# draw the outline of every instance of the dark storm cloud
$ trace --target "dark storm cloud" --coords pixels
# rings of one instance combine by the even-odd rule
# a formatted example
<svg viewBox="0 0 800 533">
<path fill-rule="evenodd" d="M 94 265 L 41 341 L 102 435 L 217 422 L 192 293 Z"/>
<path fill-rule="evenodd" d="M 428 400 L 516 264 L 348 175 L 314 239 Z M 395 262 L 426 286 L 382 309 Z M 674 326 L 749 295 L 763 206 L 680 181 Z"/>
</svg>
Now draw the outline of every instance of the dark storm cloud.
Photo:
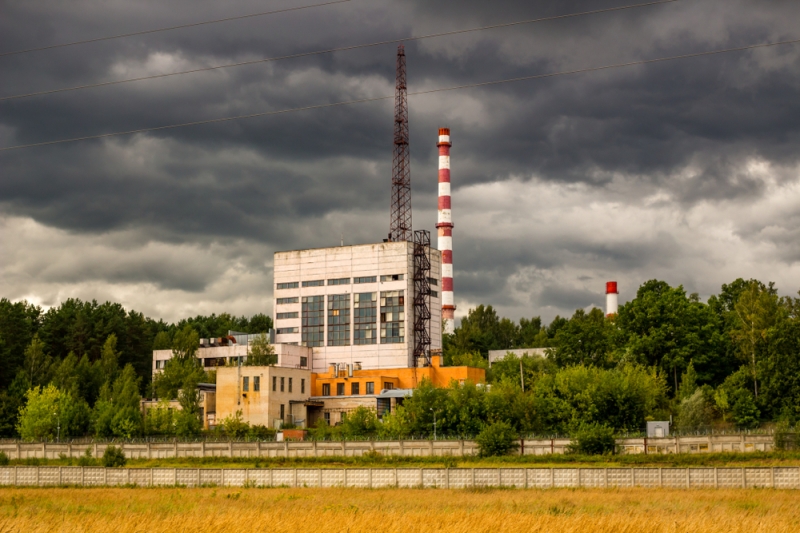
<svg viewBox="0 0 800 533">
<path fill-rule="evenodd" d="M 573 209 L 568 203 L 547 206 L 529 202 L 515 227 L 503 233 L 458 223 L 470 214 L 457 211 L 457 298 L 506 306 L 510 313 L 531 315 L 525 304 L 564 309 L 591 305 L 592 267 L 611 272 L 674 272 L 693 242 L 680 228 L 688 211 L 727 202 L 754 202 L 797 178 L 800 102 L 800 45 L 784 47 L 410 98 L 415 224 L 433 227 L 436 205 L 436 128 L 453 127 L 455 191 L 497 183 L 510 188 L 518 182 L 586 187 L 604 201 L 634 209 L 645 205 L 673 212 L 668 228 L 653 220 L 651 232 L 620 242 L 601 241 L 570 218 L 559 219 L 559 231 L 548 238 L 529 234 L 538 210 Z M 0 153 L 0 215 L 25 218 L 87 240 L 119 232 L 135 247 L 155 243 L 207 247 L 224 244 L 249 275 L 266 275 L 272 250 L 331 245 L 344 234 L 349 242 L 376 242 L 387 232 L 392 140 L 392 101 L 385 101 L 124 137 Z M 356 0 L 337 6 L 15 56 L 0 57 L 0 94 L 8 95 L 496 23 L 621 5 L 611 0 L 540 1 L 521 0 Z M 785 0 L 756 4 L 742 0 L 683 0 L 672 4 L 514 28 L 407 43 L 410 91 L 539 74 L 798 37 L 799 3 Z M 394 45 L 0 103 L 0 139 L 5 146 L 393 94 Z M 0 22 L 0 52 L 302 4 L 301 0 L 243 1 L 233 5 L 201 0 L 123 2 L 111 5 L 94 0 L 67 3 L 45 1 L 6 4 Z M 226 275 L 214 260 L 179 277 L 174 267 L 152 254 L 140 265 L 70 263 L 41 279 L 53 283 L 150 283 L 165 289 L 201 292 Z M 796 235 L 767 216 L 753 218 L 732 230 L 739 238 L 776 243 L 782 261 L 797 261 L 787 246 Z M 753 160 L 768 164 L 771 178 L 751 169 Z M 730 280 L 693 280 L 702 288 Z"/>
</svg>

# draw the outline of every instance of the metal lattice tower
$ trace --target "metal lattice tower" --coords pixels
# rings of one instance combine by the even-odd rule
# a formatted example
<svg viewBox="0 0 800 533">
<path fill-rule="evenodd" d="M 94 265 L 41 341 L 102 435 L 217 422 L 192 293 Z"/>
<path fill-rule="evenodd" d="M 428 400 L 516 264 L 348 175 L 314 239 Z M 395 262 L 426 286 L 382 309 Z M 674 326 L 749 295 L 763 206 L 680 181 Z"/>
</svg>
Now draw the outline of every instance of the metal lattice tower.
<svg viewBox="0 0 800 533">
<path fill-rule="evenodd" d="M 413 241 L 412 226 L 411 189 L 409 135 L 406 70 L 406 58 L 403 44 L 399 44 L 397 55 L 395 111 L 393 167 L 391 213 L 389 239 L 394 242 Z"/>
<path fill-rule="evenodd" d="M 431 266 L 430 253 L 431 247 L 430 232 L 424 230 L 414 231 L 414 343 L 414 367 L 431 365 L 431 356 L 430 352 L 431 344 L 430 326 L 431 320 L 430 302 L 431 294 L 430 281 Z"/>
</svg>

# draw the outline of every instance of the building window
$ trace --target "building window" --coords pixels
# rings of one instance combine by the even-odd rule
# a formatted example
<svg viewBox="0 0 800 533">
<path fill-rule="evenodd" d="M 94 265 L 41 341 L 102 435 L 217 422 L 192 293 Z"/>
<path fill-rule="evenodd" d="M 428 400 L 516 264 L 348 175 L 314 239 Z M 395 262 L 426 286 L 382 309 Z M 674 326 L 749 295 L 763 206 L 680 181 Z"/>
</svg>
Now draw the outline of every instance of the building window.
<svg viewBox="0 0 800 533">
<path fill-rule="evenodd" d="M 305 356 L 301 356 L 300 359 L 300 367 L 305 368 L 308 366 L 308 358 Z"/>
<path fill-rule="evenodd" d="M 277 334 L 294 334 L 298 333 L 298 328 L 296 327 L 291 327 L 287 328 L 278 328 L 276 331 Z"/>
<path fill-rule="evenodd" d="M 293 379 L 294 378 L 290 377 L 288 379 L 288 392 L 291 393 L 292 393 L 293 385 Z"/>
<path fill-rule="evenodd" d="M 280 417 L 283 421 L 285 418 L 285 404 L 280 404 Z"/>
<path fill-rule="evenodd" d="M 286 312 L 284 313 L 277 313 L 277 319 L 294 319 L 299 318 L 299 313 L 297 312 Z"/>
<path fill-rule="evenodd" d="M 326 424 L 330 425 L 330 412 L 324 412 L 323 415 Z"/>
<path fill-rule="evenodd" d="M 305 394 L 305 379 L 303 378 L 301 378 L 301 394 Z"/>
<path fill-rule="evenodd" d="M 303 281 L 302 284 L 303 287 L 313 287 L 324 286 L 324 280 L 313 280 L 311 281 Z"/>
<path fill-rule="evenodd" d="M 377 293 L 358 293 L 354 295 L 354 345 L 362 345 L 377 344 Z"/>
<path fill-rule="evenodd" d="M 428 281 L 430 285 L 434 286 L 438 286 L 438 280 L 435 278 L 428 278 Z"/>
<path fill-rule="evenodd" d="M 284 377 L 280 377 L 280 392 L 284 392 L 285 386 L 285 379 Z"/>
<path fill-rule="evenodd" d="M 292 304 L 296 304 L 300 301 L 298 297 L 290 297 L 288 298 L 278 298 L 277 300 L 277 304 L 279 305 Z"/>
<path fill-rule="evenodd" d="M 345 392 L 345 384 L 343 383 L 337 383 L 337 396 L 343 396 Z"/>
<path fill-rule="evenodd" d="M 260 391 L 260 377 L 258 376 L 254 376 L 253 379 L 253 391 L 256 392 Z"/>
<path fill-rule="evenodd" d="M 350 294 L 344 294 L 342 295 L 328 295 L 328 335 L 327 346 L 350 346 Z"/>
<path fill-rule="evenodd" d="M 381 292 L 380 308 L 381 330 L 381 344 L 404 343 L 404 291 L 399 291 L 387 291 Z"/>
<path fill-rule="evenodd" d="M 277 383 L 277 377 L 273 376 L 272 379 L 272 391 L 274 392 L 276 391 Z"/>
<path fill-rule="evenodd" d="M 287 283 L 279 283 L 276 285 L 276 289 L 279 290 L 292 289 L 296 289 L 300 286 L 298 282 L 289 282 Z"/>
<path fill-rule="evenodd" d="M 302 297 L 302 336 L 301 341 L 303 346 L 314 347 L 320 347 L 324 345 L 324 296 L 318 296 Z"/>
<path fill-rule="evenodd" d="M 328 279 L 326 283 L 330 286 L 335 285 L 349 285 L 350 283 L 350 278 L 340 278 L 336 279 Z"/>
<path fill-rule="evenodd" d="M 330 396 L 330 384 L 323 384 L 322 387 L 322 396 Z"/>
<path fill-rule="evenodd" d="M 430 293 L 431 297 L 436 298 L 438 298 L 439 295 L 437 291 L 435 291 L 431 290 Z"/>
<path fill-rule="evenodd" d="M 380 276 L 381 282 L 397 281 L 401 281 L 405 278 L 403 274 L 396 274 L 394 275 L 382 275 Z"/>
<path fill-rule="evenodd" d="M 394 387 L 393 383 L 389 382 L 384 382 L 383 385 L 383 389 L 388 390 L 393 390 L 394 388 Z"/>
<path fill-rule="evenodd" d="M 242 378 L 242 391 L 244 392 L 248 392 L 249 390 L 249 377 L 246 377 L 246 376 Z"/>
<path fill-rule="evenodd" d="M 351 384 L 351 395 L 359 395 L 360 393 L 360 385 L 358 382 L 354 382 L 352 383 Z"/>
<path fill-rule="evenodd" d="M 374 394 L 374 382 L 367 382 L 366 385 L 366 389 L 365 393 L 369 395 Z"/>
<path fill-rule="evenodd" d="M 356 277 L 353 279 L 353 283 L 355 284 L 370 283 L 376 283 L 377 281 L 377 277 L 375 276 L 369 276 L 365 277 Z"/>
</svg>

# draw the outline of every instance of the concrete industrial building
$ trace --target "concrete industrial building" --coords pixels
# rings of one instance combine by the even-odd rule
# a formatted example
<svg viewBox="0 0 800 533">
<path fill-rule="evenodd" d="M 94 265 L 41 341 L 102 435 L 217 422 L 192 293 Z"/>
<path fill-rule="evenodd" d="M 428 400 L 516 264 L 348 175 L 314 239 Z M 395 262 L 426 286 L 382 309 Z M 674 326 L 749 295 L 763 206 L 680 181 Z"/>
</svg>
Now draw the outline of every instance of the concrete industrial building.
<svg viewBox="0 0 800 533">
<path fill-rule="evenodd" d="M 312 372 L 325 372 L 331 364 L 359 364 L 365 369 L 407 368 L 414 366 L 414 243 L 404 241 L 281 252 L 274 253 L 274 310 L 277 344 L 290 344 L 312 348 Z M 441 252 L 431 248 L 429 282 L 431 287 L 430 308 L 430 334 L 432 351 L 441 349 L 441 299 L 439 291 L 441 276 Z"/>
</svg>

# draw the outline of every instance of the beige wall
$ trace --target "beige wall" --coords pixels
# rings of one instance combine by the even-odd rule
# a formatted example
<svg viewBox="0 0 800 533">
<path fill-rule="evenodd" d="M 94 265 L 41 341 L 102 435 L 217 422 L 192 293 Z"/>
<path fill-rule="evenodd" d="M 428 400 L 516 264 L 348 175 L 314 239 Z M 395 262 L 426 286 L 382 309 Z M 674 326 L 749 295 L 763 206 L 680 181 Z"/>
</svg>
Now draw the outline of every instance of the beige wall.
<svg viewBox="0 0 800 533">
<path fill-rule="evenodd" d="M 311 389 L 311 375 L 310 370 L 269 366 L 243 366 L 241 367 L 221 367 L 217 369 L 216 421 L 220 425 L 224 418 L 235 414 L 238 409 L 242 411 L 243 420 L 253 425 L 262 425 L 274 428 L 275 420 L 280 419 L 280 407 L 284 404 L 284 420 L 290 421 L 290 414 L 299 419 L 306 419 L 304 406 L 290 403 L 294 401 L 301 402 L 309 398 Z M 260 391 L 253 390 L 256 376 L 260 382 Z M 243 390 L 243 377 L 248 377 L 248 391 Z M 289 382 L 291 378 L 293 392 L 289 392 Z M 273 392 L 273 378 L 275 378 L 275 389 Z M 281 379 L 283 379 L 283 391 L 281 391 Z"/>
<path fill-rule="evenodd" d="M 330 363 L 361 363 L 364 368 L 387 368 L 410 367 L 413 363 L 413 243 L 396 242 L 281 252 L 274 254 L 274 313 L 276 330 L 287 328 L 297 328 L 297 333 L 277 334 L 277 342 L 302 344 L 302 303 L 277 305 L 277 299 L 310 296 L 349 294 L 370 292 L 378 294 L 378 306 L 381 292 L 403 290 L 405 299 L 405 342 L 401 344 L 380 344 L 380 321 L 377 322 L 378 343 L 371 345 L 354 345 L 352 296 L 351 305 L 350 345 L 344 346 L 327 346 L 327 309 L 325 313 L 325 340 L 322 347 L 314 347 L 313 371 L 325 371 Z M 431 277 L 438 282 L 431 288 L 439 295 L 430 299 L 432 349 L 441 349 L 441 252 L 431 249 Z M 380 275 L 404 274 L 404 280 L 380 282 Z M 352 284 L 353 277 L 377 277 L 376 283 Z M 328 279 L 350 278 L 351 283 L 346 285 L 327 285 Z M 316 287 L 302 287 L 302 281 L 324 280 L 325 285 Z M 278 283 L 299 283 L 296 289 L 277 289 Z M 298 318 L 278 319 L 278 313 L 298 312 Z"/>
</svg>

